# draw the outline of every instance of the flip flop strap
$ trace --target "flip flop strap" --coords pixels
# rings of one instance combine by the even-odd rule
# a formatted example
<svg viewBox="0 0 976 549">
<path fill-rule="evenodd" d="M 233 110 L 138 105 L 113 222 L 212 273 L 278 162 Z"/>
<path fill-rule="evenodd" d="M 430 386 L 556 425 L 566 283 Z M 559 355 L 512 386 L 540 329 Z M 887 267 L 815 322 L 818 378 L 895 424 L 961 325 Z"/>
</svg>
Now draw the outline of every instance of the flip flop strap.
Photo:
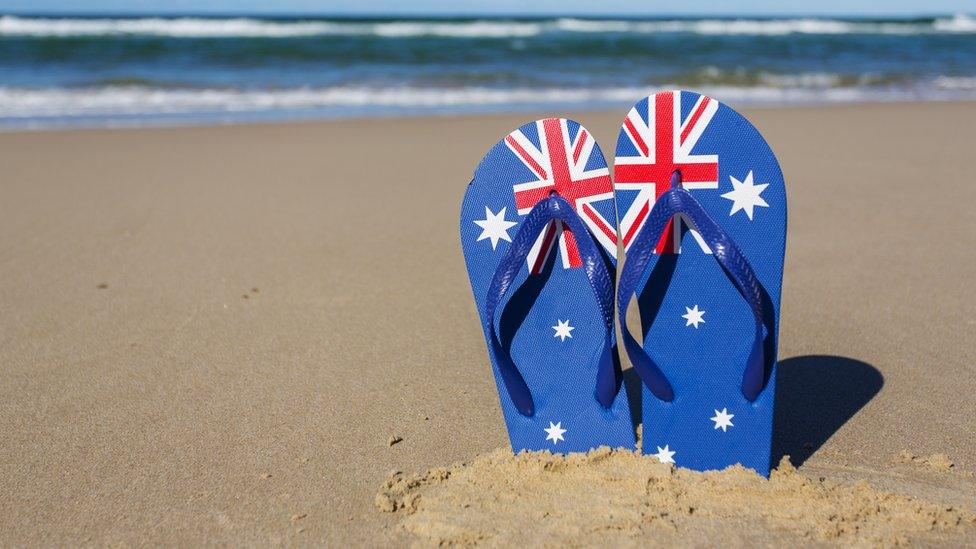
<svg viewBox="0 0 976 549">
<path fill-rule="evenodd" d="M 619 389 L 619 379 L 618 368 L 612 360 L 613 332 L 613 282 L 595 242 L 581 219 L 567 201 L 558 195 L 553 195 L 538 202 L 524 219 L 496 269 L 487 292 L 485 321 L 490 325 L 491 347 L 495 360 L 508 393 L 520 413 L 526 416 L 534 415 L 534 403 L 530 390 L 507 350 L 500 342 L 495 323 L 496 310 L 518 275 L 540 233 L 554 220 L 564 223 L 574 235 L 583 265 L 584 271 L 598 303 L 605 329 L 604 342 L 597 374 L 595 397 L 602 406 L 609 409 Z"/>
<path fill-rule="evenodd" d="M 752 268 L 745 257 L 726 232 L 716 223 L 691 193 L 673 182 L 671 189 L 661 195 L 652 209 L 644 228 L 632 244 L 620 277 L 618 293 L 618 313 L 623 335 L 625 347 L 635 369 L 645 384 L 656 397 L 667 402 L 674 399 L 673 388 L 665 375 L 629 332 L 626 322 L 626 309 L 630 299 L 634 294 L 665 228 L 676 214 L 682 214 L 689 219 L 712 251 L 712 255 L 721 266 L 751 309 L 754 319 L 754 338 L 742 378 L 741 392 L 751 402 L 757 397 L 763 387 L 765 376 L 763 342 L 763 321 L 761 288 Z"/>
</svg>

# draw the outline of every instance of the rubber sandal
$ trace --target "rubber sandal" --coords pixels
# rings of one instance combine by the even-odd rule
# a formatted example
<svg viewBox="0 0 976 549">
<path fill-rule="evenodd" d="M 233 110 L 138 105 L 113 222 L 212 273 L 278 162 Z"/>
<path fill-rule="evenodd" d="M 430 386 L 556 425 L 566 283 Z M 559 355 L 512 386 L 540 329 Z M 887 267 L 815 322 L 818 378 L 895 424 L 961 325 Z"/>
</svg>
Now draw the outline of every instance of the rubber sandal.
<svg viewBox="0 0 976 549">
<path fill-rule="evenodd" d="M 618 312 L 628 357 L 642 380 L 643 452 L 671 464 L 698 470 L 720 469 L 738 463 L 768 477 L 774 404 L 777 333 L 786 233 L 786 197 L 783 177 L 774 154 L 756 129 L 741 114 L 709 97 L 689 92 L 668 90 L 638 101 L 625 119 L 618 138 L 615 159 L 615 193 L 621 217 L 620 230 L 627 258 L 620 276 Z M 627 330 L 626 313 L 629 302 L 636 294 L 642 327 L 642 345 Z"/>
<path fill-rule="evenodd" d="M 496 144 L 481 161 L 468 187 L 461 208 L 460 234 L 465 260 L 486 339 L 503 412 L 513 450 L 548 450 L 559 453 L 583 451 L 602 446 L 634 448 L 636 443 L 626 392 L 621 390 L 621 375 L 613 322 L 616 261 L 616 219 L 612 184 L 603 154 L 589 132 L 575 121 L 552 118 L 525 124 Z"/>
</svg>

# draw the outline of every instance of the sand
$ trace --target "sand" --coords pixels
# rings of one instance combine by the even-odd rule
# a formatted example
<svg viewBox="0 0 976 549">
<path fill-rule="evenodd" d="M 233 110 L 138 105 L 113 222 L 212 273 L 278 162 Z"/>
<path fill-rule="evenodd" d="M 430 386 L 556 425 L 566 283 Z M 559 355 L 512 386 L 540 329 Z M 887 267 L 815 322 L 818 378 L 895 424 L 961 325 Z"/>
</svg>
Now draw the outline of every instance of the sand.
<svg viewBox="0 0 976 549">
<path fill-rule="evenodd" d="M 786 456 L 768 480 L 741 466 L 704 473 L 675 468 L 629 450 L 614 451 L 604 446 L 585 455 L 554 456 L 547 452 L 513 454 L 503 448 L 472 462 L 412 475 L 394 472 L 374 500 L 378 511 L 402 514 L 401 528 L 415 535 L 420 545 L 468 545 L 511 546 L 534 545 L 638 546 L 652 544 L 666 546 L 700 546 L 718 543 L 725 546 L 789 545 L 819 543 L 865 546 L 901 545 L 919 541 L 947 543 L 976 533 L 976 514 L 945 504 L 938 504 L 875 490 L 864 480 L 851 485 L 799 475 Z"/>
<path fill-rule="evenodd" d="M 503 115 L 225 127 L 0 134 L 0 375 L 0 545 L 151 544 L 423 544 L 437 539 L 416 534 L 410 525 L 433 518 L 466 527 L 468 514 L 442 510 L 467 490 L 470 474 L 516 467 L 501 451 L 507 440 L 457 239 L 457 208 L 473 168 L 489 145 L 530 116 Z M 967 288 L 976 273 L 972 143 L 976 142 L 976 104 L 944 103 L 745 110 L 771 142 L 787 175 L 790 217 L 780 336 L 780 366 L 774 459 L 789 454 L 797 469 L 761 488 L 741 471 L 729 474 L 762 495 L 795 484 L 811 491 L 821 513 L 826 502 L 888 506 L 877 521 L 864 523 L 867 533 L 830 538 L 816 521 L 795 526 L 758 511 L 712 519 L 695 513 L 673 517 L 673 527 L 640 524 L 664 539 L 726 542 L 755 531 L 759 541 L 794 539 L 853 542 L 976 543 L 968 518 L 976 509 L 976 451 L 972 396 L 976 391 L 976 295 Z M 660 472 L 642 459 L 620 454 L 597 467 L 577 466 L 577 480 L 612 471 L 639 481 L 661 474 L 666 488 L 696 493 L 696 483 L 716 482 L 726 498 L 763 510 L 762 497 L 728 489 L 726 477 Z M 374 502 L 393 469 L 411 475 L 462 462 L 455 476 L 418 488 L 417 511 L 380 512 Z M 577 113 L 579 118 L 610 151 L 622 113 Z M 648 512 L 667 500 L 627 493 Z M 505 532 L 512 516 L 479 500 L 498 516 L 495 532 Z M 521 533 L 543 544 L 546 524 Z M 543 488 L 545 481 L 528 476 L 511 480 Z M 913 526 L 921 516 L 937 521 L 933 528 Z M 645 484 L 624 483 L 623 491 L 644 490 Z"/>
</svg>

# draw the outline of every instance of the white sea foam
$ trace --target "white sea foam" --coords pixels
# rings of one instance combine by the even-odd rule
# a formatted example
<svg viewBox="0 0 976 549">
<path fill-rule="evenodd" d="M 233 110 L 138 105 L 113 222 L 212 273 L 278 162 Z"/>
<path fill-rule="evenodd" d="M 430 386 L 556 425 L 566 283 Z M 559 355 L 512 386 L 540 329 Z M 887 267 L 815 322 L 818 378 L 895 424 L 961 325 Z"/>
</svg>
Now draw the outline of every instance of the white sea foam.
<svg viewBox="0 0 976 549">
<path fill-rule="evenodd" d="M 525 103 L 567 103 L 616 100 L 634 97 L 640 91 L 633 89 L 497 89 L 473 87 L 463 88 L 382 88 L 358 87 L 304 88 L 277 90 L 206 89 L 158 89 L 139 87 L 110 86 L 84 89 L 49 88 L 45 89 L 0 88 L 0 117 L 136 115 L 199 112 L 242 112 L 275 109 L 295 109 L 329 107 L 387 107 L 418 108 L 503 105 Z"/>
<path fill-rule="evenodd" d="M 495 38 L 532 36 L 543 32 L 544 28 L 542 23 L 514 22 L 473 21 L 460 23 L 401 22 L 377 23 L 370 26 L 373 33 L 378 36 L 395 37 L 428 36 L 455 37 L 490 37 Z"/>
<path fill-rule="evenodd" d="M 934 82 L 937 88 L 945 90 L 954 90 L 967 91 L 971 90 L 976 91 L 976 77 L 952 76 L 939 76 Z"/>
<path fill-rule="evenodd" d="M 976 18 L 960 12 L 950 19 L 940 19 L 935 21 L 933 25 L 936 30 L 944 32 L 971 33 L 976 32 Z"/>
<path fill-rule="evenodd" d="M 690 33 L 706 35 L 865 34 L 899 34 L 976 33 L 976 19 L 963 13 L 950 18 L 938 19 L 932 22 L 875 22 L 814 18 L 768 19 L 597 20 L 570 18 L 541 21 L 486 20 L 452 21 L 435 21 L 427 20 L 374 22 L 310 20 L 272 20 L 248 18 L 38 18 L 7 15 L 0 17 L 0 36 L 58 37 L 132 35 L 163 36 L 180 38 L 281 37 L 344 35 L 362 35 L 396 38 L 432 36 L 460 38 L 519 38 L 554 32 L 575 33 Z"/>
<path fill-rule="evenodd" d="M 771 87 L 778 88 L 821 88 L 834 87 L 840 85 L 842 81 L 842 76 L 834 73 L 818 73 L 782 74 L 773 74 L 764 72 L 759 74 L 759 81 Z"/>
<path fill-rule="evenodd" d="M 132 35 L 165 36 L 183 38 L 220 37 L 294 37 L 328 35 L 372 35 L 383 37 L 441 36 L 446 37 L 525 37 L 540 33 L 543 29 L 542 23 L 493 21 L 484 20 L 459 22 L 397 21 L 372 23 L 325 21 L 281 21 L 244 18 L 219 19 L 201 18 L 126 18 L 122 19 L 52 18 L 27 18 L 3 15 L 0 19 L 0 35 L 51 37 Z"/>
<path fill-rule="evenodd" d="M 267 90 L 218 89 L 161 89 L 132 86 L 109 86 L 93 88 L 56 88 L 34 89 L 0 87 L 0 118 L 8 122 L 23 119 L 54 119 L 58 118 L 217 114 L 233 120 L 236 114 L 311 109 L 335 109 L 353 108 L 368 109 L 375 108 L 396 111 L 494 108 L 524 105 L 625 105 L 653 90 L 643 87 L 595 88 L 526 88 L 500 89 L 480 87 L 448 88 L 377 88 L 361 86 Z M 907 89 L 823 86 L 831 80 L 816 77 L 813 82 L 794 82 L 799 86 L 704 86 L 700 91 L 726 101 L 760 103 L 842 102 L 882 100 L 976 98 L 976 78 L 942 77 L 934 81 L 935 86 L 924 91 Z M 662 85 L 662 89 L 676 86 Z"/>
<path fill-rule="evenodd" d="M 2 16 L 0 20 L 0 35 L 48 37 L 139 35 L 182 37 L 272 37 L 309 36 L 341 32 L 346 25 L 336 23 L 311 21 L 280 22 L 243 18 L 217 19 L 191 18 L 135 18 L 113 19 L 61 18 L 26 18 L 14 16 Z"/>
<path fill-rule="evenodd" d="M 976 32 L 976 20 L 964 14 L 958 14 L 950 19 L 937 19 L 931 23 L 900 21 L 879 22 L 810 18 L 776 19 L 700 19 L 647 21 L 595 20 L 564 18 L 556 21 L 556 27 L 562 30 L 572 32 L 609 33 L 690 33 L 706 35 L 778 35 L 803 34 L 916 34 Z"/>
</svg>

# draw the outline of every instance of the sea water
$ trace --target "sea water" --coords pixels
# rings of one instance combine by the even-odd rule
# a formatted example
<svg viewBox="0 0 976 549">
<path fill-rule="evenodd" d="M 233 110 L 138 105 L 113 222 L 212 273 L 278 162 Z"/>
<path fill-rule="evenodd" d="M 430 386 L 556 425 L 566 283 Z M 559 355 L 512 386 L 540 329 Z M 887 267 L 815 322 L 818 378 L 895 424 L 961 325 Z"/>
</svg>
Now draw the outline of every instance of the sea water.
<svg viewBox="0 0 976 549">
<path fill-rule="evenodd" d="M 665 19 L 537 18 L 392 19 L 285 17 L 56 17 L 0 16 L 0 128 L 210 123 L 338 117 L 600 108 L 624 108 L 651 91 L 678 87 L 707 93 L 734 104 L 786 104 L 876 101 L 976 99 L 976 17 L 957 15 L 910 19 L 769 18 L 669 18 Z"/>
</svg>

